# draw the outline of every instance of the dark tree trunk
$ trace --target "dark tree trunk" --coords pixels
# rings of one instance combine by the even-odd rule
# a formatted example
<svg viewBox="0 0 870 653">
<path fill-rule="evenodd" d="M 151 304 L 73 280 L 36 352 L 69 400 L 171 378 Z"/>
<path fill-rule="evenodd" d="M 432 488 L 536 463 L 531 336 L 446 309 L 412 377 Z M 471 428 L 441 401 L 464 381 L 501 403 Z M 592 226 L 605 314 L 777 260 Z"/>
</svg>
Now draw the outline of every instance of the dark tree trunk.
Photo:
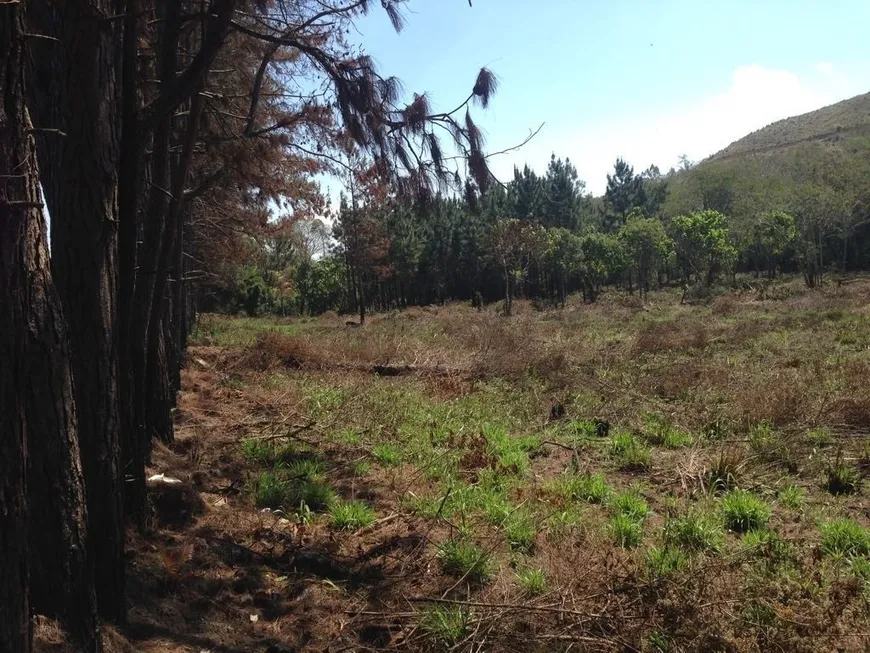
<svg viewBox="0 0 870 653">
<path fill-rule="evenodd" d="M 137 82 L 138 33 L 136 0 L 125 0 L 125 15 L 123 23 L 122 81 L 121 102 L 122 131 L 119 170 L 119 236 L 118 243 L 119 299 L 118 335 L 119 349 L 119 407 L 121 423 L 121 461 L 124 478 L 124 504 L 126 516 L 132 521 L 141 525 L 145 512 L 146 497 L 145 478 L 145 465 L 148 453 L 148 442 L 144 429 L 137 415 L 136 388 L 133 366 L 132 328 L 138 224 L 138 209 L 141 190 L 142 162 L 139 151 L 142 147 L 137 113 L 140 105 Z"/>
<path fill-rule="evenodd" d="M 38 128 L 63 130 L 65 136 L 43 131 L 37 143 L 44 190 L 50 210 L 53 248 L 52 269 L 68 324 L 80 443 L 90 521 L 87 547 L 95 562 L 98 605 L 101 616 L 117 624 L 125 620 L 124 583 L 124 528 L 121 498 L 122 487 L 119 452 L 118 350 L 116 321 L 118 184 L 120 138 L 116 76 L 120 61 L 120 37 L 117 20 L 106 20 L 118 13 L 110 0 L 31 0 L 32 31 L 58 40 L 36 39 L 33 45 L 34 83 L 30 90 Z"/>
<path fill-rule="evenodd" d="M 23 32 L 23 4 L 0 5 L 0 149 L 0 286 L 4 293 L 0 300 L 0 402 L 0 579 L 0 651 L 28 653 L 31 649 L 27 534 L 28 516 L 26 475 L 27 457 L 25 397 L 26 359 L 24 332 L 30 317 L 28 266 L 39 261 L 28 260 L 28 255 L 33 253 L 34 223 L 41 218 L 38 207 L 27 204 L 39 202 L 39 194 L 28 174 L 32 172 L 33 147 L 28 145 L 23 94 Z M 43 277 L 48 278 L 47 270 L 43 270 Z"/>
<path fill-rule="evenodd" d="M 59 299 L 51 279 L 45 225 L 41 209 L 35 146 L 25 105 L 23 41 L 24 3 L 0 8 L 0 174 L 0 288 L 5 289 L 0 314 L 0 482 L 0 651 L 30 651 L 30 610 L 61 618 L 78 651 L 97 652 L 101 650 L 91 561 L 85 544 L 87 523 L 66 328 Z M 28 597 L 28 562 L 33 574 Z"/>
</svg>

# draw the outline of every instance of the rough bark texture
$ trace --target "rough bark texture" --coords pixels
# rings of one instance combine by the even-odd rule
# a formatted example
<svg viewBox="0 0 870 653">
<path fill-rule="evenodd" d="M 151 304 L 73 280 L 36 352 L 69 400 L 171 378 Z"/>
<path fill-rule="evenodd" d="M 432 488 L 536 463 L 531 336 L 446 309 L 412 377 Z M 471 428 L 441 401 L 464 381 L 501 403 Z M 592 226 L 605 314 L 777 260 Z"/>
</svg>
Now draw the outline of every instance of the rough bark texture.
<svg viewBox="0 0 870 653">
<path fill-rule="evenodd" d="M 100 640 L 93 583 L 93 570 L 85 546 L 86 516 L 66 330 L 60 302 L 52 282 L 43 215 L 41 210 L 35 145 L 25 103 L 23 52 L 24 4 L 0 7 L 0 89 L 4 90 L 0 110 L 0 286 L 3 292 L 0 316 L 0 433 L 4 436 L 0 463 L 0 562 L 3 566 L 0 579 L 0 651 L 29 651 L 30 636 L 27 571 L 30 562 L 32 610 L 61 618 L 78 651 L 99 652 Z M 29 524 L 21 522 L 29 506 Z"/>
<path fill-rule="evenodd" d="M 108 18 L 117 15 L 115 4 L 107 0 L 31 0 L 31 31 L 58 39 L 37 39 L 32 48 L 34 67 L 30 96 L 37 128 L 63 130 L 65 136 L 42 131 L 37 143 L 44 189 L 51 217 L 52 267 L 68 325 L 88 511 L 92 519 L 87 548 L 94 555 L 99 612 L 105 619 L 117 623 L 124 622 L 124 533 L 119 455 L 118 364 L 116 312 L 117 292 L 117 203 L 120 142 L 119 95 L 115 77 L 120 64 L 121 44 L 118 21 Z"/>
<path fill-rule="evenodd" d="M 19 5 L 0 6 L 0 150 L 0 230 L 0 359 L 3 363 L 0 367 L 0 579 L 0 651 L 30 652 L 31 648 L 28 566 L 27 562 L 26 433 L 23 380 L 25 352 L 21 337 L 22 327 L 27 322 L 27 273 L 25 259 L 28 248 L 28 226 L 38 213 L 38 209 L 11 205 L 10 202 L 38 202 L 38 194 L 34 194 L 26 175 L 33 162 L 27 147 L 24 130 L 22 27 Z"/>
</svg>

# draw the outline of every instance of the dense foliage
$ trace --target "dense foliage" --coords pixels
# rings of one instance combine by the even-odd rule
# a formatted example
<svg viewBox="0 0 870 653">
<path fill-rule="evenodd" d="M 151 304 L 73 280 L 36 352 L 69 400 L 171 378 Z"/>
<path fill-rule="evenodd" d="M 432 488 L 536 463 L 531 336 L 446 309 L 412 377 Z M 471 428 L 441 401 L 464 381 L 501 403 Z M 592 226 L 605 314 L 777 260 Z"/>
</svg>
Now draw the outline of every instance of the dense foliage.
<svg viewBox="0 0 870 653">
<path fill-rule="evenodd" d="M 525 166 L 505 185 L 494 185 L 480 198 L 438 195 L 423 202 L 405 202 L 393 196 L 373 199 L 363 193 L 342 201 L 333 221 L 332 243 L 313 263 L 307 251 L 289 265 L 296 271 L 291 306 L 298 312 L 379 310 L 451 300 L 502 302 L 506 313 L 514 297 L 520 296 L 558 305 L 572 292 L 582 292 L 585 301 L 594 301 L 603 285 L 612 284 L 643 293 L 662 284 L 709 285 L 719 279 L 729 281 L 737 271 L 772 277 L 780 270 L 802 271 L 809 286 L 817 284 L 825 270 L 840 272 L 868 267 L 870 167 L 858 157 L 867 144 L 852 157 L 830 148 L 808 146 L 774 160 L 710 161 L 661 174 L 654 165 L 639 175 L 623 159 L 617 159 L 603 198 L 591 197 L 570 161 L 553 156 L 543 176 Z M 319 265 L 331 271 L 330 302 L 321 299 L 325 291 L 307 276 Z M 240 283 L 235 307 L 242 306 L 247 287 Z"/>
</svg>

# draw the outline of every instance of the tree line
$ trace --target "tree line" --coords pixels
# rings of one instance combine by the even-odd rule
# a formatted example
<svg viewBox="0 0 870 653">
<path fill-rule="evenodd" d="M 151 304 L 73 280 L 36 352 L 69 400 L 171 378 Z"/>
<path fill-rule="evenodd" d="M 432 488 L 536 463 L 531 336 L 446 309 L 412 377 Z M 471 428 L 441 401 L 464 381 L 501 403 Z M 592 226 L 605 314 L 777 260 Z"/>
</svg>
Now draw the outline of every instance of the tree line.
<svg viewBox="0 0 870 653">
<path fill-rule="evenodd" d="M 60 619 L 78 651 L 101 651 L 100 623 L 125 624 L 125 527 L 146 528 L 147 503 L 146 472 L 153 440 L 173 441 L 172 410 L 201 285 L 244 262 L 252 236 L 283 237 L 268 218 L 276 205 L 301 225 L 323 210 L 316 175 L 345 168 L 341 158 L 358 158 L 355 173 L 372 188 L 389 188 L 392 198 L 431 196 L 435 187 L 483 194 L 492 180 L 471 106 L 486 106 L 497 88 L 494 75 L 482 68 L 461 105 L 451 113 L 433 113 L 424 94 L 405 101 L 399 80 L 384 76 L 347 36 L 354 20 L 377 6 L 398 31 L 405 21 L 402 0 L 320 2 L 314 0 L 15 0 L 0 3 L 0 354 L 0 644 L 1 651 L 27 652 L 31 646 L 33 613 Z M 449 135 L 451 157 L 444 156 L 436 129 Z"/>
<path fill-rule="evenodd" d="M 353 182 L 335 212 L 331 232 L 324 222 L 293 223 L 277 219 L 285 228 L 280 239 L 272 235 L 250 239 L 250 258 L 221 282 L 204 289 L 210 310 L 317 314 L 329 310 L 358 313 L 363 321 L 367 312 L 447 301 L 500 302 L 509 314 L 513 298 L 520 296 L 562 306 L 568 293 L 581 293 L 585 301 L 595 302 L 603 286 L 614 285 L 642 293 L 667 284 L 680 284 L 702 294 L 717 280 L 732 281 L 739 271 L 772 278 L 779 271 L 802 274 L 808 286 L 818 286 L 826 270 L 844 271 L 870 268 L 870 170 L 860 157 L 838 163 L 824 150 L 803 150 L 781 171 L 760 170 L 754 162 L 723 165 L 707 162 L 695 166 L 684 157 L 680 168 L 663 174 L 654 165 L 638 174 L 625 160 L 617 159 L 602 197 L 589 195 L 571 160 L 553 156 L 542 176 L 525 166 L 506 184 L 492 184 L 483 196 L 439 195 L 410 203 L 372 193 L 363 185 Z M 312 248 L 312 230 L 319 234 Z"/>
</svg>

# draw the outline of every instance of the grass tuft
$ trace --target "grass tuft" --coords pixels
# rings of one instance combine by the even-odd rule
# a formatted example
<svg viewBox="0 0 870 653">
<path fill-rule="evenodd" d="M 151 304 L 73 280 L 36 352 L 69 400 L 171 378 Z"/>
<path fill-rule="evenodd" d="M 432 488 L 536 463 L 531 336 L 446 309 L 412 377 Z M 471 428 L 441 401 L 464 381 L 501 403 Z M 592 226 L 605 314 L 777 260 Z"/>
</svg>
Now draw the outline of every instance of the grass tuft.
<svg viewBox="0 0 870 653">
<path fill-rule="evenodd" d="M 615 543 L 622 548 L 635 548 L 641 544 L 643 537 L 643 521 L 635 519 L 625 514 L 617 513 L 611 517 L 608 525 L 608 529 Z"/>
<path fill-rule="evenodd" d="M 844 495 L 857 493 L 860 489 L 862 481 L 860 472 L 855 468 L 845 464 L 840 461 L 839 456 L 836 462 L 828 468 L 825 488 L 833 495 Z"/>
<path fill-rule="evenodd" d="M 277 509 L 287 507 L 290 495 L 290 491 L 287 483 L 272 472 L 264 471 L 258 474 L 253 481 L 252 486 L 252 492 L 256 506 L 262 508 Z"/>
<path fill-rule="evenodd" d="M 340 530 L 355 531 L 369 526 L 375 522 L 376 518 L 376 514 L 373 509 L 364 503 L 359 501 L 341 501 L 333 503 L 330 507 L 329 512 L 334 526 Z"/>
<path fill-rule="evenodd" d="M 870 531 L 851 519 L 841 518 L 824 523 L 820 527 L 822 539 L 822 551 L 827 555 L 838 558 L 870 555 Z"/>
<path fill-rule="evenodd" d="M 542 594 L 547 590 L 548 584 L 546 575 L 542 569 L 538 568 L 528 568 L 517 571 L 517 579 L 518 583 L 526 595 L 531 596 L 536 596 Z"/>
<path fill-rule="evenodd" d="M 644 521 L 650 511 L 649 506 L 645 499 L 634 489 L 614 495 L 611 503 L 611 507 L 616 513 L 625 515 L 637 521 Z"/>
<path fill-rule="evenodd" d="M 468 636 L 473 613 L 471 609 L 460 606 L 448 606 L 436 605 L 424 611 L 420 625 L 422 630 L 434 645 L 450 649 Z"/>
<path fill-rule="evenodd" d="M 378 463 L 386 467 L 391 467 L 399 465 L 401 461 L 401 452 L 395 445 L 389 444 L 380 444 L 374 446 L 372 449 L 372 455 Z"/>
<path fill-rule="evenodd" d="M 605 501 L 608 496 L 610 491 L 603 475 L 599 473 L 594 474 L 587 474 L 566 476 L 559 480 L 557 487 L 558 491 L 568 498 L 589 503 L 601 503 Z"/>
<path fill-rule="evenodd" d="M 793 484 L 789 484 L 778 493 L 778 499 L 781 504 L 786 507 L 795 510 L 799 510 L 803 507 L 804 499 L 804 490 L 799 486 Z"/>
<path fill-rule="evenodd" d="M 765 527 L 770 517 L 770 507 L 754 494 L 743 489 L 735 489 L 722 497 L 721 507 L 726 528 L 739 533 L 743 533 Z"/>
<path fill-rule="evenodd" d="M 720 522 L 711 515 L 697 511 L 693 511 L 682 517 L 676 517 L 669 520 L 665 528 L 665 539 L 666 543 L 675 545 L 686 551 L 693 552 L 704 552 L 717 553 L 723 548 L 725 541 L 725 535 Z"/>
<path fill-rule="evenodd" d="M 469 582 L 482 585 L 488 583 L 491 579 L 493 571 L 491 557 L 489 553 L 477 545 L 464 538 L 454 537 L 441 543 L 438 547 L 437 555 L 443 571 L 454 576 L 466 578 Z"/>
<path fill-rule="evenodd" d="M 610 453 L 621 470 L 637 472 L 647 471 L 651 465 L 651 451 L 649 447 L 639 442 L 633 434 L 626 432 L 620 432 L 611 437 L 609 444 Z"/>
<path fill-rule="evenodd" d="M 644 566 L 646 575 L 649 580 L 656 580 L 668 577 L 684 569 L 688 566 L 688 558 L 681 550 L 665 546 L 663 547 L 652 547 L 647 551 L 644 562 Z"/>
</svg>

